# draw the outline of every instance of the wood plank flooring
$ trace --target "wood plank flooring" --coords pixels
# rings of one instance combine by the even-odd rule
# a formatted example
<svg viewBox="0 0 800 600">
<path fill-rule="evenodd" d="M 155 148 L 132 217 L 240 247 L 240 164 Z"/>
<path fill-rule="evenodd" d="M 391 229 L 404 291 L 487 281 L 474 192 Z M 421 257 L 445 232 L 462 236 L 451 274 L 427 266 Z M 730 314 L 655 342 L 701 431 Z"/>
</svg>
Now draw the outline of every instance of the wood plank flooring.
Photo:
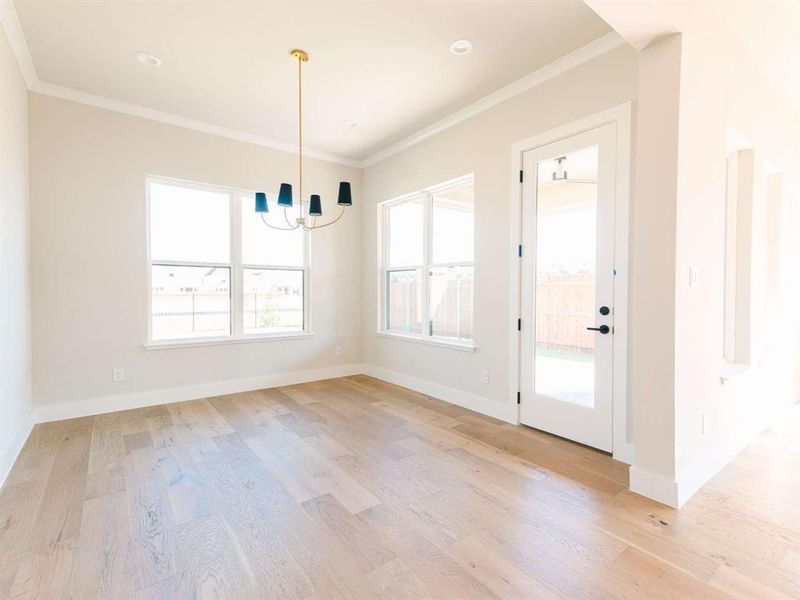
<svg viewBox="0 0 800 600">
<path fill-rule="evenodd" d="M 0 494 L 0 598 L 146 599 L 479 598 L 800 598 L 800 439 L 791 424 L 766 434 L 733 462 L 679 512 L 627 492 L 627 467 L 607 456 L 532 429 L 515 427 L 363 375 L 37 425 Z"/>
</svg>

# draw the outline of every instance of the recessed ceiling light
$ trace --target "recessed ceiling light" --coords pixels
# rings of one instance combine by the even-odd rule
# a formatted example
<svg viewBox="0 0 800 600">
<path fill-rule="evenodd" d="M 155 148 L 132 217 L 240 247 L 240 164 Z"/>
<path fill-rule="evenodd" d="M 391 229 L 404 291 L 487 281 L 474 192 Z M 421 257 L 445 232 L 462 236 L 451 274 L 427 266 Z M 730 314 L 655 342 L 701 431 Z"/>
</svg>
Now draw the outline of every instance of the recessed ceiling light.
<svg viewBox="0 0 800 600">
<path fill-rule="evenodd" d="M 133 54 L 137 60 L 143 64 L 150 66 L 159 66 L 163 63 L 157 56 L 144 52 L 137 52 Z"/>
<path fill-rule="evenodd" d="M 351 128 L 355 128 L 359 126 L 360 124 L 358 121 L 354 120 L 345 120 L 345 125 Z"/>
<path fill-rule="evenodd" d="M 473 48 L 474 44 L 470 40 L 464 39 L 453 41 L 453 43 L 450 46 L 450 52 L 457 55 L 461 55 L 468 54 Z"/>
</svg>

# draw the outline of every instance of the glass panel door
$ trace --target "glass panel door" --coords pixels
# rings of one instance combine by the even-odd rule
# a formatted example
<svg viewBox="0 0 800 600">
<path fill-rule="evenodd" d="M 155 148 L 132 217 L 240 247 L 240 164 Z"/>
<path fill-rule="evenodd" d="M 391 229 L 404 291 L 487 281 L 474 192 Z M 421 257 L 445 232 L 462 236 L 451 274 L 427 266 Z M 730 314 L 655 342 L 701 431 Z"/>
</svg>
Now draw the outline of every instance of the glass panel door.
<svg viewBox="0 0 800 600">
<path fill-rule="evenodd" d="M 607 451 L 612 449 L 613 354 L 614 318 L 614 243 L 616 160 L 616 125 L 608 124 L 536 147 L 523 153 L 522 217 L 524 250 L 521 261 L 520 401 L 520 420 L 524 424 Z"/>
<path fill-rule="evenodd" d="M 596 145 L 540 161 L 537 165 L 535 317 L 535 393 L 561 401 L 588 407 L 594 406 L 595 334 L 586 328 L 594 325 L 595 311 L 598 149 Z"/>
</svg>

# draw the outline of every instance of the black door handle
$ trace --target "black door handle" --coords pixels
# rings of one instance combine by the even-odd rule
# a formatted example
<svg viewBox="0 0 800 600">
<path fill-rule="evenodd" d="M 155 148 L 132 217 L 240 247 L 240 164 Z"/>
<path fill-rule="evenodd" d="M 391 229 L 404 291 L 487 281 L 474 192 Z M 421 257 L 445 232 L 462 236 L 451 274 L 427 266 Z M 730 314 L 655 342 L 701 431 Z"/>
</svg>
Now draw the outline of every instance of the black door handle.
<svg viewBox="0 0 800 600">
<path fill-rule="evenodd" d="M 587 330 L 591 330 L 600 332 L 602 334 L 606 334 L 610 332 L 610 330 L 609 326 L 605 325 L 601 325 L 600 327 L 587 327 Z"/>
</svg>

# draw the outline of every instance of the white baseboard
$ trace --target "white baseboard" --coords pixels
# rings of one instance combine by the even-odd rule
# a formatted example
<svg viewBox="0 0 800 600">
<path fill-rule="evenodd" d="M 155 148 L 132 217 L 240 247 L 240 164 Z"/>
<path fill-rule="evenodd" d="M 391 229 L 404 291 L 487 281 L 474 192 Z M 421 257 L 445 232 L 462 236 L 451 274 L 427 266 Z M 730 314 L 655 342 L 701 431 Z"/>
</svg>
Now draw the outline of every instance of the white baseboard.
<svg viewBox="0 0 800 600">
<path fill-rule="evenodd" d="M 67 402 L 37 407 L 34 411 L 34 422 L 40 423 L 100 414 L 221 395 L 346 376 L 362 373 L 363 369 L 361 364 L 349 364 L 285 373 L 278 373 L 255 377 L 182 386 L 129 394 L 125 394 Z"/>
<path fill-rule="evenodd" d="M 28 423 L 20 431 L 2 457 L 3 480 L 11 468 L 30 432 L 33 424 L 94 415 L 234 393 L 360 374 L 365 374 L 512 424 L 517 424 L 517 405 L 510 403 L 506 404 L 427 380 L 372 365 L 355 363 L 351 364 L 232 380 L 214 382 L 87 399 L 37 407 L 33 411 Z"/>
<path fill-rule="evenodd" d="M 688 500 L 704 485 L 726 466 L 743 450 L 752 443 L 774 423 L 782 422 L 785 413 L 793 409 L 793 405 L 787 406 L 779 406 L 767 411 L 748 422 L 737 432 L 722 440 L 687 467 L 678 475 L 678 505 L 681 506 Z"/>
<path fill-rule="evenodd" d="M 678 482 L 657 474 L 652 473 L 635 466 L 632 466 L 629 471 L 629 489 L 634 492 L 672 507 L 679 508 Z"/>
<path fill-rule="evenodd" d="M 616 443 L 615 443 L 613 451 L 613 458 L 618 461 L 623 462 L 629 465 L 633 465 L 635 456 L 635 447 L 633 443 L 629 442 L 625 442 L 618 447 Z"/>
<path fill-rule="evenodd" d="M 743 450 L 757 439 L 772 424 L 780 421 L 784 410 L 792 410 L 792 405 L 769 411 L 760 418 L 748 423 L 744 428 L 724 439 L 708 450 L 686 468 L 680 472 L 675 480 L 651 473 L 635 466 L 630 467 L 630 490 L 679 509 L 700 489 L 735 458 Z"/>
<path fill-rule="evenodd" d="M 17 432 L 12 438 L 0 456 L 0 487 L 2 487 L 23 447 L 28 438 L 35 423 L 32 411 L 21 424 Z"/>
<path fill-rule="evenodd" d="M 401 386 L 500 420 L 517 425 L 517 405 L 500 403 L 484 397 L 479 396 L 437 383 L 373 365 L 362 364 L 364 374 Z"/>
</svg>

